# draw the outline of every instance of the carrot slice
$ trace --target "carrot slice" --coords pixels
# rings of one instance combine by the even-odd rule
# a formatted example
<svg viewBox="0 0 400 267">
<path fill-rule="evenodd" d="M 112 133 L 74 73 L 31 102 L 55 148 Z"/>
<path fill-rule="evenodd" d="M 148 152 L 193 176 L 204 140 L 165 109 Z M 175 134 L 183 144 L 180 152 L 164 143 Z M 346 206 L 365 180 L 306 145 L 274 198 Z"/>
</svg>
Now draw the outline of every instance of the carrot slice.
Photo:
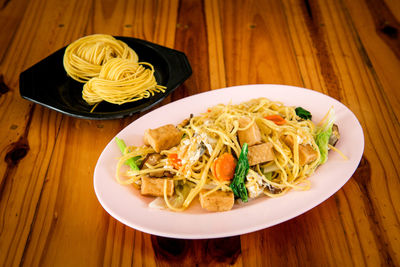
<svg viewBox="0 0 400 267">
<path fill-rule="evenodd" d="M 229 153 L 224 153 L 214 161 L 212 168 L 212 171 L 215 178 L 220 181 L 228 181 L 232 179 L 233 179 L 234 174 L 236 165 L 236 161 L 234 157 Z"/>
<path fill-rule="evenodd" d="M 168 161 L 169 165 L 172 165 L 175 169 L 179 170 L 182 165 L 181 161 L 182 160 L 178 158 L 178 154 L 176 153 L 170 153 L 172 154 L 168 154 Z"/>
<path fill-rule="evenodd" d="M 286 122 L 286 120 L 282 117 L 279 115 L 268 115 L 270 116 L 266 116 L 265 119 L 273 121 L 276 125 L 284 125 Z"/>
</svg>

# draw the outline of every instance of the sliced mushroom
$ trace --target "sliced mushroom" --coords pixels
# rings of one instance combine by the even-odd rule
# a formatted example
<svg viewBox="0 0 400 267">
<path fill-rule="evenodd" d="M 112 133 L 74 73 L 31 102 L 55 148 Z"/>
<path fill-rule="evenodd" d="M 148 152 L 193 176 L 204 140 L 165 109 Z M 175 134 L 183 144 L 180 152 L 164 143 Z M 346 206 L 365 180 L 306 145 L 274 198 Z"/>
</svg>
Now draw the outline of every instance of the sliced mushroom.
<svg viewBox="0 0 400 267">
<path fill-rule="evenodd" d="M 157 153 L 153 153 L 148 155 L 143 162 L 143 164 L 141 167 L 141 169 L 146 169 L 149 168 L 145 165 L 148 164 L 154 166 L 159 163 L 159 162 L 162 157 L 161 155 Z M 162 171 L 152 172 L 152 176 L 160 178 L 160 177 L 164 177 L 164 171 Z"/>
<path fill-rule="evenodd" d="M 339 139 L 340 139 L 340 135 L 338 125 L 334 124 L 333 123 L 332 129 L 332 133 L 329 139 L 329 142 L 328 142 L 331 146 L 335 146 Z"/>
<path fill-rule="evenodd" d="M 157 164 L 160 160 L 162 156 L 161 155 L 157 153 L 152 153 L 154 154 L 150 154 L 146 160 L 145 163 L 147 163 L 153 166 Z"/>
<path fill-rule="evenodd" d="M 191 118 L 193 118 L 193 114 L 190 114 L 190 117 L 185 119 L 180 123 L 177 125 L 178 127 L 182 128 L 188 125 L 189 123 Z"/>
</svg>

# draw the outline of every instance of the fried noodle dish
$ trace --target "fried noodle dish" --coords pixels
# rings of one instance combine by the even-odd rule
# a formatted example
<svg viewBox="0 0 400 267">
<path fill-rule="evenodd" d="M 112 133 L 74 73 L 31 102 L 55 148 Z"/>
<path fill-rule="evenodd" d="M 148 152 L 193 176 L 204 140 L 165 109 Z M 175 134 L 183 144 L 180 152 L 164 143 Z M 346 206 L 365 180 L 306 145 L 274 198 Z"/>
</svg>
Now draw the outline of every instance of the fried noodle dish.
<svg viewBox="0 0 400 267">
<path fill-rule="evenodd" d="M 159 208 L 165 208 L 175 211 L 183 211 L 198 197 L 203 208 L 209 211 L 226 211 L 232 209 L 236 201 L 245 202 L 261 196 L 274 197 L 282 196 L 290 190 L 306 190 L 310 188 L 310 182 L 307 178 L 313 174 L 317 167 L 327 161 L 330 148 L 345 156 L 334 147 L 340 137 L 338 127 L 334 122 L 336 117 L 332 107 L 318 125 L 313 123 L 311 113 L 301 107 L 292 107 L 260 97 L 237 105 L 227 104 L 220 104 L 210 108 L 204 113 L 198 116 L 192 115 L 177 125 L 168 124 L 154 129 L 147 129 L 144 133 L 144 146 L 126 146 L 122 139 L 116 138 L 116 142 L 120 148 L 123 155 L 117 163 L 116 179 L 121 184 L 132 185 L 139 189 L 142 195 L 157 197 L 149 206 Z"/>
</svg>

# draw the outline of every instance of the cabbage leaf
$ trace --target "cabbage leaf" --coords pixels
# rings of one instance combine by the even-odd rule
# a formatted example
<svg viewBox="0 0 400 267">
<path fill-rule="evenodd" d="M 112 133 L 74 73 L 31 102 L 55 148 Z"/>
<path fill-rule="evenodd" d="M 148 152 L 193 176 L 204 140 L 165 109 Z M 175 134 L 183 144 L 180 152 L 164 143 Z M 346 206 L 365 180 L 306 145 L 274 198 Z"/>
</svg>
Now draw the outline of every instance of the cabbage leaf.
<svg viewBox="0 0 400 267">
<path fill-rule="evenodd" d="M 328 157 L 328 153 L 329 147 L 328 148 L 329 139 L 332 133 L 332 128 L 336 118 L 335 113 L 333 108 L 330 108 L 328 112 L 319 124 L 320 126 L 316 127 L 315 141 L 319 149 L 320 153 L 320 160 L 319 164 L 323 164 L 327 161 Z"/>
</svg>

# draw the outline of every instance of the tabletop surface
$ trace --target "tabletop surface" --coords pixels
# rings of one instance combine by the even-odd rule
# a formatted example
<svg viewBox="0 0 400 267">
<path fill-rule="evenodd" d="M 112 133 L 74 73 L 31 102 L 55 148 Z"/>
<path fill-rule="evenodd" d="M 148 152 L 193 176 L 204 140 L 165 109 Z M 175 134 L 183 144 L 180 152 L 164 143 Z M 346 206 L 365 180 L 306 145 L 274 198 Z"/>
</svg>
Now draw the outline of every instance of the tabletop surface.
<svg viewBox="0 0 400 267">
<path fill-rule="evenodd" d="M 139 266 L 199 265 L 270 266 L 400 266 L 400 141 L 400 23 L 400 2 L 395 0 L 303 0 L 234 1 L 224 0 L 114 1 L 0 0 L 0 266 Z M 112 218 L 98 202 L 93 187 L 93 174 L 98 157 L 106 145 L 119 131 L 147 112 L 122 119 L 108 120 L 89 120 L 70 117 L 21 98 L 19 91 L 19 76 L 21 72 L 78 38 L 92 33 L 100 33 L 139 38 L 184 52 L 194 72 L 186 82 L 153 109 L 184 97 L 215 89 L 244 84 L 280 84 L 304 87 L 329 95 L 346 105 L 359 119 L 365 135 L 365 150 L 359 166 L 353 176 L 338 192 L 316 207 L 297 217 L 269 228 L 244 235 L 216 239 L 188 240 L 159 237 L 132 229 Z"/>
</svg>

